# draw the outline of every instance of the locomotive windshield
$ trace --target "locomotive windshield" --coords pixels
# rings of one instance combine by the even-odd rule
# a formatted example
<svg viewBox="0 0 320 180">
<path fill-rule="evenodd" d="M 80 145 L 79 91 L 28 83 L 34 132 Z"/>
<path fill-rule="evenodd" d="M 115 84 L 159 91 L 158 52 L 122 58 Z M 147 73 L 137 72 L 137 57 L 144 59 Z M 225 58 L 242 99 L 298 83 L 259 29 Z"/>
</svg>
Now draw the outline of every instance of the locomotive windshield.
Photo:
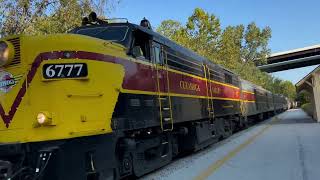
<svg viewBox="0 0 320 180">
<path fill-rule="evenodd" d="M 75 30 L 73 33 L 78 34 L 85 35 L 101 39 L 116 42 L 122 44 L 124 44 L 129 28 L 128 26 L 104 26 L 100 27 L 87 27 Z"/>
</svg>

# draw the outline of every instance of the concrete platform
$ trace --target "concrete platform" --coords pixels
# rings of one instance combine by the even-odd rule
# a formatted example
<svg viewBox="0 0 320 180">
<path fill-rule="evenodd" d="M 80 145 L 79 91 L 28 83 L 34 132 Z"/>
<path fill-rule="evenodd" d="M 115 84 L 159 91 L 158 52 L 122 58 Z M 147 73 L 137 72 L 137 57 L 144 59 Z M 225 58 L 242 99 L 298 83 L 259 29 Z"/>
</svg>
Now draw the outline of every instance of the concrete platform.
<svg viewBox="0 0 320 180">
<path fill-rule="evenodd" d="M 203 179 L 226 180 L 316 180 L 320 179 L 320 124 L 316 123 L 299 108 L 294 110 L 290 110 L 264 122 L 238 133 L 227 139 L 189 156 L 177 160 L 165 167 L 155 172 L 145 176 L 141 179 L 150 179 L 155 180 L 159 179 L 168 180 Z"/>
</svg>

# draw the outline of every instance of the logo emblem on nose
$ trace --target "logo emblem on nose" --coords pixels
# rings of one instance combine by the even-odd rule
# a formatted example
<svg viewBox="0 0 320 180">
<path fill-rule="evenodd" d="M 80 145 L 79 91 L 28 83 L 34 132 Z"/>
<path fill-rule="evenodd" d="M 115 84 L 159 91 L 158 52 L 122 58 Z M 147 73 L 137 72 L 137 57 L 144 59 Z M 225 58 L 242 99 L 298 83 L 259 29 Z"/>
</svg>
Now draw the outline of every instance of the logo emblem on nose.
<svg viewBox="0 0 320 180">
<path fill-rule="evenodd" d="M 6 71 L 0 71 L 0 90 L 1 92 L 6 93 L 10 91 L 17 83 L 21 78 L 22 77 L 21 75 L 17 76 L 15 76 L 10 73 Z"/>
</svg>

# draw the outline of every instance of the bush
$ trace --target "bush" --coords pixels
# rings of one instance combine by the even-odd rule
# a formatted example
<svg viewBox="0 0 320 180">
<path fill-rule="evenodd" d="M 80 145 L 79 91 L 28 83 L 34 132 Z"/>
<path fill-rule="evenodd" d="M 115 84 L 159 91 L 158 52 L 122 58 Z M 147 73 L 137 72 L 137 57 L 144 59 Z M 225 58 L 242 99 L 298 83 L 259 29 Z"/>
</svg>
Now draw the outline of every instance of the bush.
<svg viewBox="0 0 320 180">
<path fill-rule="evenodd" d="M 309 116 L 313 117 L 313 107 L 311 103 L 306 103 L 301 106 L 301 107 Z"/>
</svg>

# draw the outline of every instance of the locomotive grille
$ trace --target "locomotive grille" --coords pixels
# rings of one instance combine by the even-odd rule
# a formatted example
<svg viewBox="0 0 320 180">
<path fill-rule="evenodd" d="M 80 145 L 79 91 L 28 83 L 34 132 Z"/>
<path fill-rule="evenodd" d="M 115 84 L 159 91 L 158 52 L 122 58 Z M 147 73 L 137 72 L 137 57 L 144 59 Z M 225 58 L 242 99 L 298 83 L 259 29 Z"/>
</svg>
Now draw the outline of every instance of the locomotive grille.
<svg viewBox="0 0 320 180">
<path fill-rule="evenodd" d="M 15 52 L 13 60 L 6 66 L 14 66 L 20 64 L 21 61 L 20 56 L 20 39 L 18 38 L 15 38 L 7 40 L 12 43 L 14 47 Z"/>
</svg>

